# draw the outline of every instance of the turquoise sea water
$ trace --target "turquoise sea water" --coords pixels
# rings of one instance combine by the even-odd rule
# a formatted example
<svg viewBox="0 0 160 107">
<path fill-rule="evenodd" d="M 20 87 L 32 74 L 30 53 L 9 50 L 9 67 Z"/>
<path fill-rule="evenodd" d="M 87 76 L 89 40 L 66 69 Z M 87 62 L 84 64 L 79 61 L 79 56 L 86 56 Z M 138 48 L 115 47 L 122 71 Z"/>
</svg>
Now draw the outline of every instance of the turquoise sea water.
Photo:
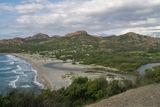
<svg viewBox="0 0 160 107">
<path fill-rule="evenodd" d="M 43 88 L 43 85 L 38 82 L 37 79 L 37 71 L 33 69 L 31 65 L 24 60 L 21 59 L 11 55 L 0 54 L 0 93 L 3 93 L 7 91 L 7 90 L 20 88 L 21 89 L 39 89 Z"/>
</svg>

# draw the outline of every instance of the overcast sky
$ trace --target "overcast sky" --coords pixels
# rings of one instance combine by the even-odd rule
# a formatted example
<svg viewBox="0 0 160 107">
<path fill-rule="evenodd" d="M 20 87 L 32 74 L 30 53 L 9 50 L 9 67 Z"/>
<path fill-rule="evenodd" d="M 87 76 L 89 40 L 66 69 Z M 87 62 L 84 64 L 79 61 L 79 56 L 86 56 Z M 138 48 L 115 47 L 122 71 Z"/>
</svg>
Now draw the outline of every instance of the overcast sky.
<svg viewBox="0 0 160 107">
<path fill-rule="evenodd" d="M 156 36 L 160 35 L 160 0 L 0 0 L 0 39 L 7 38 L 29 36 L 33 34 L 41 32 L 42 33 L 46 33 L 50 35 L 63 35 L 66 33 L 75 31 L 80 30 L 85 30 L 92 34 L 100 35 L 104 35 L 121 34 L 128 32 L 134 32 Z"/>
</svg>

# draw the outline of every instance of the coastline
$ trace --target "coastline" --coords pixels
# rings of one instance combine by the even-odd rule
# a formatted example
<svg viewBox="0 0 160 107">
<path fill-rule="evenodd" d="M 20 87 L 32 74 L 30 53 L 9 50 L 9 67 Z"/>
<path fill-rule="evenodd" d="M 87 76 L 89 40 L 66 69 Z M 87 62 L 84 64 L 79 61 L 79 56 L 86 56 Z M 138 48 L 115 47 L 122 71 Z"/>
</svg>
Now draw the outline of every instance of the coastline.
<svg viewBox="0 0 160 107">
<path fill-rule="evenodd" d="M 45 79 L 42 73 L 44 72 L 43 69 L 42 70 L 40 66 L 42 62 L 38 61 L 38 59 L 36 59 L 30 58 L 32 57 L 28 54 L 22 54 L 12 53 L 11 55 L 15 56 L 16 57 L 20 58 L 31 64 L 32 67 L 35 71 L 36 69 L 37 75 L 37 81 L 44 85 L 44 88 L 51 88 L 52 87 L 50 83 Z M 40 63 L 37 63 L 38 62 Z"/>
<path fill-rule="evenodd" d="M 37 80 L 44 85 L 44 89 L 48 89 L 55 90 L 65 87 L 64 88 L 69 86 L 72 82 L 73 78 L 80 77 L 78 76 L 88 77 L 89 79 L 93 79 L 101 77 L 105 77 L 108 81 L 115 79 L 119 80 L 123 79 L 127 79 L 133 81 L 134 83 L 135 77 L 135 76 L 130 75 L 126 75 L 115 73 L 105 71 L 97 70 L 95 71 L 94 67 L 98 67 L 100 66 L 90 65 L 85 65 L 77 64 L 75 65 L 70 62 L 65 62 L 61 60 L 57 60 L 57 59 L 43 57 L 37 54 L 32 54 L 15 53 L 10 54 L 13 55 L 22 59 L 26 61 L 31 64 L 32 68 L 36 70 L 37 72 Z M 115 76 L 114 78 L 110 78 L 110 75 L 114 75 Z M 110 71 L 111 68 L 106 68 Z"/>
<path fill-rule="evenodd" d="M 72 83 L 72 79 L 70 77 L 64 76 L 68 73 L 72 72 L 79 72 L 84 71 L 84 67 L 82 66 L 77 65 L 73 65 L 70 63 L 64 63 L 63 61 L 59 60 L 53 60 L 49 58 L 42 58 L 41 56 L 34 54 L 35 55 L 25 54 L 19 53 L 21 54 L 13 53 L 11 54 L 22 59 L 26 61 L 32 65 L 33 69 L 35 69 L 36 70 L 38 75 L 37 76 L 37 80 L 44 85 L 44 89 L 48 89 L 55 90 L 65 87 L 69 86 Z M 51 66 L 46 66 L 48 65 L 53 65 Z M 57 66 L 58 66 L 58 68 L 54 67 Z M 60 68 L 62 69 L 57 69 Z"/>
</svg>

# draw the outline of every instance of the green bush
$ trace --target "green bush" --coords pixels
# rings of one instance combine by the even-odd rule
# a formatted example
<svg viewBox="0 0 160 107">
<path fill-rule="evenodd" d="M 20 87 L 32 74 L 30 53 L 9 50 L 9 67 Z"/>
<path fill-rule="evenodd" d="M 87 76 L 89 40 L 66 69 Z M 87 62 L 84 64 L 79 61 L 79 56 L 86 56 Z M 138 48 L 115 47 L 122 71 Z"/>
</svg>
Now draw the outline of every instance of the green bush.
<svg viewBox="0 0 160 107">
<path fill-rule="evenodd" d="M 157 82 L 155 83 L 159 83 L 160 81 L 160 67 L 156 67 L 152 69 L 147 69 L 145 72 L 145 80 L 150 81 L 152 83 Z"/>
<path fill-rule="evenodd" d="M 113 81 L 108 83 L 105 78 L 100 78 L 93 80 L 89 80 L 88 78 L 82 77 L 77 77 L 69 87 L 60 89 L 56 91 L 44 90 L 39 94 L 34 92 L 26 91 L 28 92 L 22 91 L 20 91 L 16 90 L 12 92 L 5 96 L 0 96 L 0 107 L 80 107 L 86 104 L 92 103 L 103 98 L 111 96 L 122 92 L 125 91 L 130 88 L 132 83 L 126 80 L 125 81 Z M 121 84 L 122 82 L 123 84 L 123 85 Z"/>
</svg>

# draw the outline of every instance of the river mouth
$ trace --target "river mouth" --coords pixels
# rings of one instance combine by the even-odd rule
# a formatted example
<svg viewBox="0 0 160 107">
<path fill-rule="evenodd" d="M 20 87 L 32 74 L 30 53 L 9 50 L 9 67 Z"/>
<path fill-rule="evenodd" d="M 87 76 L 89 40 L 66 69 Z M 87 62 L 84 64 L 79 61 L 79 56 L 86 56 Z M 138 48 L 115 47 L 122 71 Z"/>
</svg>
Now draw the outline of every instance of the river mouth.
<svg viewBox="0 0 160 107">
<path fill-rule="evenodd" d="M 145 71 L 148 69 L 152 69 L 154 67 L 160 66 L 160 63 L 148 63 L 150 64 L 146 64 L 141 66 L 137 69 L 137 71 L 141 76 L 145 75 Z"/>
</svg>

